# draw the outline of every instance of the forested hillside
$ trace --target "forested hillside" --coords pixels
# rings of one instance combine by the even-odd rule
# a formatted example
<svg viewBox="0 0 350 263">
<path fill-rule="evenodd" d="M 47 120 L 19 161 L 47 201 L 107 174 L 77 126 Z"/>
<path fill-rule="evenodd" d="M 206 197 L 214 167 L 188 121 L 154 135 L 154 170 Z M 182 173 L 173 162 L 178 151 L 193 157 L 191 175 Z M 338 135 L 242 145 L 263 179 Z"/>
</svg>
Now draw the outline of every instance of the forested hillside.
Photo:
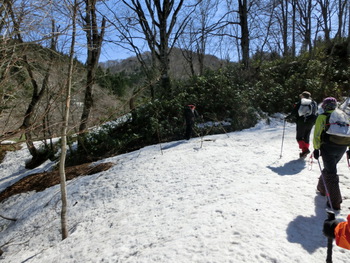
<svg viewBox="0 0 350 263">
<path fill-rule="evenodd" d="M 25 142 L 33 158 L 26 168 L 32 168 L 48 158 L 58 158 L 60 142 L 54 142 L 53 138 L 66 137 L 69 149 L 68 164 L 82 163 L 132 150 L 149 144 L 183 138 L 184 134 L 183 108 L 188 104 L 195 104 L 200 115 L 196 122 L 205 123 L 217 123 L 217 127 L 201 125 L 195 136 L 250 128 L 260 119 L 277 112 L 288 113 L 301 91 L 308 90 L 319 103 L 325 96 L 335 96 L 340 102 L 349 92 L 349 24 L 346 18 L 350 9 L 348 1 L 323 5 L 320 1 L 223 1 L 219 0 L 201 1 L 125 1 L 40 2 L 19 0 L 3 2 L 0 7 L 0 32 L 1 36 L 0 59 L 0 119 L 2 124 L 0 134 L 0 141 L 12 140 L 20 143 Z M 101 59 L 117 57 L 125 54 L 131 54 L 127 59 L 110 59 L 102 64 Z M 123 121 L 101 126 L 122 117 Z M 39 147 L 34 143 L 39 139 L 44 145 Z M 225 128 L 219 125 L 225 121 Z"/>
<path fill-rule="evenodd" d="M 251 59 L 251 68 L 245 69 L 238 63 L 230 63 L 208 56 L 206 60 L 212 63 L 205 67 L 204 74 L 190 77 L 177 72 L 179 78 L 173 77 L 172 92 L 166 97 L 152 99 L 151 87 L 157 89 L 156 83 L 147 84 L 146 77 L 139 65 L 136 57 L 120 61 L 102 64 L 97 73 L 97 80 L 94 90 L 94 105 L 91 114 L 90 127 L 102 124 L 107 121 L 114 120 L 132 110 L 129 121 L 116 127 L 110 128 L 101 136 L 94 134 L 96 146 L 88 145 L 92 160 L 102 155 L 128 151 L 147 144 L 182 138 L 183 134 L 183 106 L 189 103 L 195 103 L 202 117 L 201 122 L 230 120 L 231 125 L 224 128 L 231 131 L 250 127 L 267 114 L 278 112 L 289 112 L 299 93 L 308 89 L 319 103 L 324 97 L 332 95 L 340 99 L 348 94 L 349 70 L 348 64 L 347 41 L 335 45 L 332 49 L 322 42 L 313 56 L 305 54 L 295 58 L 276 58 L 263 61 Z M 2 102 L 1 115 L 3 139 L 15 139 L 21 141 L 21 133 L 10 133 L 20 128 L 24 120 L 26 110 L 30 104 L 33 90 L 30 77 L 19 60 L 11 70 L 11 78 L 2 84 Z M 42 98 L 40 104 L 35 111 L 33 124 L 33 136 L 38 139 L 58 137 L 64 101 L 60 90 L 65 84 L 64 80 L 67 68 L 67 56 L 56 55 L 54 67 L 50 74 L 50 87 Z M 75 60 L 74 81 L 71 106 L 70 135 L 76 133 L 84 101 L 84 91 L 86 67 Z M 45 76 L 50 53 L 47 49 L 31 45 L 27 58 L 34 62 L 30 63 L 37 83 L 42 88 L 45 84 Z M 224 132 L 220 127 L 201 132 L 210 133 Z M 180 59 L 178 66 L 174 58 L 172 70 L 182 68 Z"/>
<path fill-rule="evenodd" d="M 188 50 L 182 50 L 174 47 L 170 53 L 169 62 L 170 75 L 176 80 L 187 79 L 194 75 L 200 75 L 200 63 L 198 54 L 192 52 Z M 123 72 L 129 74 L 133 74 L 143 70 L 140 63 L 136 56 L 135 56 L 124 59 L 120 60 L 114 60 L 100 63 L 101 67 L 106 70 L 108 69 L 111 73 L 118 73 Z M 217 70 L 231 63 L 221 59 L 213 55 L 206 54 L 203 59 L 204 69 Z M 151 63 L 151 56 L 150 52 L 146 52 L 142 54 L 143 59 L 149 63 Z M 191 64 L 186 61 L 186 53 L 193 58 L 193 72 L 191 72 Z"/>
</svg>

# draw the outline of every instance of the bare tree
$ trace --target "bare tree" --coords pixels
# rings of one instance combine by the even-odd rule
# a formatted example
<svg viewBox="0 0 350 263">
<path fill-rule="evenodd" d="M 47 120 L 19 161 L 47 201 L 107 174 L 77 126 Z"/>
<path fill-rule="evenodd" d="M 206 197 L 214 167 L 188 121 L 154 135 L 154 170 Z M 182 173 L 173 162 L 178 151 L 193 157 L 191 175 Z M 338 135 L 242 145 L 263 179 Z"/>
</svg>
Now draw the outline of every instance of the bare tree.
<svg viewBox="0 0 350 263">
<path fill-rule="evenodd" d="M 235 2 L 237 5 L 236 9 L 232 0 L 226 0 L 228 10 L 227 11 L 227 16 L 231 16 L 231 21 L 228 21 L 228 24 L 234 25 L 238 25 L 239 36 L 230 34 L 232 35 L 230 36 L 239 39 L 240 45 L 240 50 L 242 55 L 241 60 L 242 65 L 243 63 L 244 68 L 249 68 L 250 46 L 250 30 L 249 25 L 250 27 L 249 20 L 250 10 L 253 5 L 255 1 L 254 0 L 248 1 L 250 0 L 238 0 Z M 238 15 L 237 19 L 230 15 L 237 13 Z"/>
<path fill-rule="evenodd" d="M 132 0 L 128 1 L 124 0 L 122 2 L 136 14 L 138 23 L 144 36 L 152 55 L 154 55 L 159 65 L 159 70 L 161 78 L 161 94 L 171 94 L 171 89 L 169 71 L 169 55 L 172 49 L 187 23 L 189 19 L 189 16 L 186 17 L 177 25 L 179 13 L 184 4 L 184 0 L 174 1 L 176 0 L 166 0 L 162 1 L 158 0 L 145 0 L 143 4 L 138 0 Z M 177 26 L 177 31 L 173 34 L 176 24 Z M 131 20 L 130 18 L 130 23 L 135 23 Z"/>
<path fill-rule="evenodd" d="M 8 102 L 8 101 L 12 99 L 13 95 L 13 90 L 12 92 L 10 88 L 7 88 L 10 81 L 11 74 L 10 72 L 16 63 L 18 59 L 16 56 L 11 39 L 6 37 L 1 40 L 0 57 L 1 55 L 0 66 L 0 86 L 2 87 L 0 93 L 0 115 L 2 114 L 3 110 L 7 108 Z M 5 128 L 6 125 L 5 125 L 1 128 Z M 0 132 L 3 133 L 4 131 Z"/>
<path fill-rule="evenodd" d="M 348 40 L 348 44 L 347 49 L 349 55 L 350 53 L 350 17 L 349 19 L 350 15 L 350 5 L 348 1 L 347 11 L 349 12 L 347 12 L 348 16 L 348 33 L 347 31 L 348 35 L 347 40 Z"/>
<path fill-rule="evenodd" d="M 198 73 L 196 73 L 195 64 L 195 57 L 194 43 L 196 43 L 197 35 L 193 20 L 188 25 L 186 34 L 185 32 L 180 39 L 181 51 L 187 65 L 189 66 L 190 76 L 194 76 Z"/>
<path fill-rule="evenodd" d="M 197 16 L 196 16 L 199 21 L 199 25 L 198 36 L 196 39 L 196 51 L 198 57 L 199 67 L 199 74 L 203 76 L 204 70 L 204 60 L 206 52 L 208 39 L 211 34 L 216 30 L 215 25 L 215 18 L 218 8 L 219 1 L 215 0 L 216 1 L 202 1 L 199 5 L 199 11 Z"/>
<path fill-rule="evenodd" d="M 31 100 L 27 108 L 21 127 L 12 133 L 24 132 L 28 149 L 32 156 L 33 157 L 31 162 L 27 164 L 27 168 L 32 168 L 41 163 L 45 160 L 47 154 L 45 153 L 41 156 L 33 142 L 32 134 L 35 122 L 34 117 L 35 110 L 38 106 L 40 101 L 48 88 L 48 82 L 51 72 L 54 59 L 54 56 L 51 55 L 44 73 L 43 75 L 43 79 L 39 80 L 35 74 L 27 54 L 24 51 L 21 56 L 21 62 L 26 70 L 33 90 Z M 22 35 L 24 30 L 22 30 L 21 23 L 25 20 L 26 16 L 25 6 L 17 7 L 15 13 L 13 2 L 9 0 L 4 0 L 4 7 L 10 16 L 14 34 L 13 37 L 15 38 L 14 45 L 15 52 L 26 46 L 29 47 L 30 44 L 25 43 Z M 55 38 L 51 36 L 52 40 L 51 49 L 53 53 L 52 47 L 55 46 Z M 35 13 L 35 10 L 31 11 Z"/>
<path fill-rule="evenodd" d="M 321 26 L 323 29 L 324 34 L 324 38 L 326 42 L 330 42 L 331 36 L 330 37 L 331 27 L 331 18 L 332 8 L 331 1 L 329 0 L 318 0 L 316 1 L 320 9 L 320 13 L 321 17 L 320 22 Z"/>
<path fill-rule="evenodd" d="M 347 15 L 348 17 L 349 18 L 344 20 L 348 23 L 347 26 L 347 36 L 350 37 L 350 20 L 349 16 L 350 12 L 350 1 L 347 1 L 347 3 L 345 9 L 346 12 L 345 13 L 346 17 Z"/>
<path fill-rule="evenodd" d="M 184 57 L 188 64 L 190 69 L 191 75 L 197 75 L 195 74 L 203 75 L 205 66 L 205 55 L 209 52 L 210 46 L 208 49 L 208 39 L 213 39 L 215 36 L 220 26 L 222 26 L 219 22 L 220 18 L 218 15 L 220 0 L 210 0 L 199 2 L 192 17 L 185 30 L 181 37 L 182 52 Z M 212 45 L 216 47 L 216 44 Z"/>
<path fill-rule="evenodd" d="M 87 59 L 86 63 L 87 71 L 87 75 L 85 93 L 84 105 L 83 112 L 81 118 L 79 130 L 79 148 L 82 149 L 83 145 L 84 132 L 86 131 L 88 123 L 89 116 L 93 105 L 93 86 L 96 81 L 96 71 L 98 64 L 100 56 L 102 43 L 103 41 L 106 21 L 104 17 L 102 18 L 101 27 L 98 26 L 97 12 L 96 8 L 97 0 L 84 0 L 85 6 L 85 15 L 83 16 L 84 30 L 86 34 L 87 44 Z"/>
<path fill-rule="evenodd" d="M 277 50 L 282 53 L 283 56 L 287 56 L 289 51 L 289 22 L 290 18 L 289 9 L 289 5 L 288 0 L 280 0 L 278 1 L 268 1 L 265 7 L 263 7 L 266 23 L 265 21 L 261 22 L 262 26 L 258 27 L 261 29 L 260 37 L 264 36 L 264 40 L 260 46 L 262 51 L 266 45 L 270 47 L 271 52 L 276 52 Z M 262 52 L 262 56 L 265 54 Z"/>
<path fill-rule="evenodd" d="M 15 63 L 15 56 L 13 47 L 11 41 L 11 33 L 7 30 L 6 34 L 3 30 L 5 27 L 11 27 L 8 25 L 9 21 L 9 14 L 6 10 L 6 6 L 3 2 L 0 6 L 0 33 L 2 36 L 0 48 L 0 86 L 2 87 L 0 91 L 0 116 L 3 111 L 7 106 L 7 101 L 11 99 L 10 91 L 5 88 L 9 85 L 6 85 L 9 80 L 10 76 L 10 70 Z"/>
<path fill-rule="evenodd" d="M 241 31 L 241 39 L 242 59 L 242 63 L 246 69 L 249 67 L 249 59 L 250 45 L 249 32 L 248 19 L 248 15 L 250 7 L 248 5 L 248 0 L 238 0 L 238 4 L 239 10 L 238 8 L 239 19 L 239 23 Z"/>
<path fill-rule="evenodd" d="M 152 84 L 154 79 L 158 79 L 157 60 L 155 52 L 156 48 L 155 43 L 147 43 L 153 45 L 149 52 L 145 52 L 140 46 L 140 36 L 134 36 L 135 32 L 141 31 L 136 28 L 139 24 L 137 18 L 133 18 L 135 14 L 130 14 L 130 12 L 123 14 L 119 8 L 117 11 L 115 6 L 110 6 L 105 1 L 105 6 L 111 14 L 106 16 L 109 23 L 118 34 L 112 34 L 111 39 L 105 40 L 119 46 L 135 55 L 148 82 Z M 133 94 L 130 100 L 130 109 L 134 109 L 134 100 L 135 96 L 139 91 L 137 87 L 133 87 Z M 154 85 L 149 85 L 150 87 L 151 96 L 154 100 L 155 94 Z M 130 10 L 129 11 L 134 12 Z"/>
<path fill-rule="evenodd" d="M 296 55 L 296 16 L 297 4 L 297 0 L 292 0 L 292 18 L 291 16 L 292 22 L 292 45 L 291 50 L 292 48 L 291 54 L 292 52 L 292 57 L 295 57 Z"/>
<path fill-rule="evenodd" d="M 299 31 L 302 38 L 302 45 L 301 50 L 304 51 L 309 51 L 311 54 L 312 48 L 312 12 L 314 8 L 314 4 L 313 4 L 312 0 L 299 0 L 296 2 L 299 18 L 297 26 Z"/>
<path fill-rule="evenodd" d="M 337 31 L 335 37 L 339 39 L 343 37 L 343 26 L 345 23 L 344 19 L 345 19 L 346 16 L 344 15 L 346 11 L 346 7 L 347 7 L 349 1 L 347 0 L 338 0 L 337 3 L 338 23 Z"/>
<path fill-rule="evenodd" d="M 281 22 L 283 49 L 283 56 L 287 56 L 289 52 L 288 38 L 289 14 L 289 1 L 287 0 L 282 0 L 281 2 L 280 0 L 281 6 L 281 15 L 282 17 Z"/>
<path fill-rule="evenodd" d="M 75 47 L 76 35 L 76 23 L 77 13 L 78 7 L 77 0 L 75 0 L 71 7 L 72 11 L 72 36 L 70 49 L 69 56 L 69 62 L 67 76 L 67 80 L 65 94 L 65 99 L 64 116 L 61 135 L 61 151 L 59 167 L 60 180 L 61 198 L 62 203 L 61 218 L 61 223 L 62 239 L 68 238 L 67 215 L 67 203 L 68 205 L 67 196 L 66 185 L 65 164 L 67 148 L 67 134 L 69 119 L 69 113 L 71 97 L 72 81 L 73 76 L 74 58 L 75 53 L 74 51 Z"/>
</svg>

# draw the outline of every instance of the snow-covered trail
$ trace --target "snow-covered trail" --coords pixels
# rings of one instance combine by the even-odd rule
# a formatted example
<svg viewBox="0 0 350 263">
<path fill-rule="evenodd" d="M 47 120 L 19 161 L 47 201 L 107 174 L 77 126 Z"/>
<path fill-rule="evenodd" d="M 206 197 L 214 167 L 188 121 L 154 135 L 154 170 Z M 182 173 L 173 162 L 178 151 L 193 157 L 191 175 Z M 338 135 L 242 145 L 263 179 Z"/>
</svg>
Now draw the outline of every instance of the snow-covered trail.
<svg viewBox="0 0 350 263">
<path fill-rule="evenodd" d="M 325 262 L 327 240 L 322 234 L 322 225 L 326 218 L 325 197 L 318 196 L 315 189 L 320 172 L 316 162 L 309 171 L 308 158 L 304 161 L 297 158 L 299 153 L 295 139 L 295 125 L 286 124 L 282 158 L 280 158 L 283 126 L 280 122 L 274 122 L 269 126 L 263 125 L 244 131 L 205 137 L 202 146 L 200 138 L 146 147 L 137 151 L 103 160 L 117 164 L 109 170 L 95 175 L 80 178 L 68 184 L 70 237 L 60 242 L 60 214 L 59 190 L 57 186 L 40 193 L 31 193 L 13 197 L 1 204 L 1 212 L 19 219 L 16 223 L 12 223 L 0 233 L 0 246 L 11 240 L 11 245 L 5 247 L 2 262 L 185 262 L 247 262 L 251 263 L 272 262 Z M 349 172 L 344 158 L 339 165 L 341 188 L 344 198 L 350 196 Z M 333 253 L 334 262 L 350 262 L 350 252 L 334 246 Z M 350 201 L 345 200 L 341 212 L 336 216 L 344 219 L 349 212 Z M 11 163 L 9 158 L 2 166 L 6 170 L 6 162 Z M 11 178 L 11 171 L 5 176 Z"/>
</svg>

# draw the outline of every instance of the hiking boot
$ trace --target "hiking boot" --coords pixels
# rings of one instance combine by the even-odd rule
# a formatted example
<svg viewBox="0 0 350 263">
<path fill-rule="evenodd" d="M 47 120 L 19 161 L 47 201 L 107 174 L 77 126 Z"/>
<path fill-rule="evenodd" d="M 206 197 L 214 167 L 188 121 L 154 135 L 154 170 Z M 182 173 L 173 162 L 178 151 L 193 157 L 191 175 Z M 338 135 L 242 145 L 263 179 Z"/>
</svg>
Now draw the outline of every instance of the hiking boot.
<svg viewBox="0 0 350 263">
<path fill-rule="evenodd" d="M 317 187 L 317 191 L 319 192 L 321 196 L 326 196 L 326 194 Z"/>
<path fill-rule="evenodd" d="M 341 210 L 341 208 L 340 204 L 338 205 L 333 205 L 333 210 Z M 331 208 L 331 207 L 328 201 L 327 202 L 327 207 L 330 208 Z"/>
<path fill-rule="evenodd" d="M 299 154 L 300 158 L 306 158 L 307 156 L 310 152 L 310 151 L 308 148 L 307 150 L 302 152 L 302 153 Z"/>
</svg>

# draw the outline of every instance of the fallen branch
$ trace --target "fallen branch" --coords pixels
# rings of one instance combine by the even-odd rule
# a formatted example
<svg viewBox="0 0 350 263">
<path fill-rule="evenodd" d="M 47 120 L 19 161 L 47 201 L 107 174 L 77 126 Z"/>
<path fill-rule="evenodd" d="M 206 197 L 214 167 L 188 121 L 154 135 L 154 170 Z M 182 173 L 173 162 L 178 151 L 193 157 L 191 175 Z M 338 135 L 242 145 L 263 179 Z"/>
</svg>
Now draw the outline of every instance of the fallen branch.
<svg viewBox="0 0 350 263">
<path fill-rule="evenodd" d="M 0 217 L 6 220 L 13 221 L 17 221 L 17 219 L 13 218 L 6 217 L 0 214 Z"/>
</svg>

